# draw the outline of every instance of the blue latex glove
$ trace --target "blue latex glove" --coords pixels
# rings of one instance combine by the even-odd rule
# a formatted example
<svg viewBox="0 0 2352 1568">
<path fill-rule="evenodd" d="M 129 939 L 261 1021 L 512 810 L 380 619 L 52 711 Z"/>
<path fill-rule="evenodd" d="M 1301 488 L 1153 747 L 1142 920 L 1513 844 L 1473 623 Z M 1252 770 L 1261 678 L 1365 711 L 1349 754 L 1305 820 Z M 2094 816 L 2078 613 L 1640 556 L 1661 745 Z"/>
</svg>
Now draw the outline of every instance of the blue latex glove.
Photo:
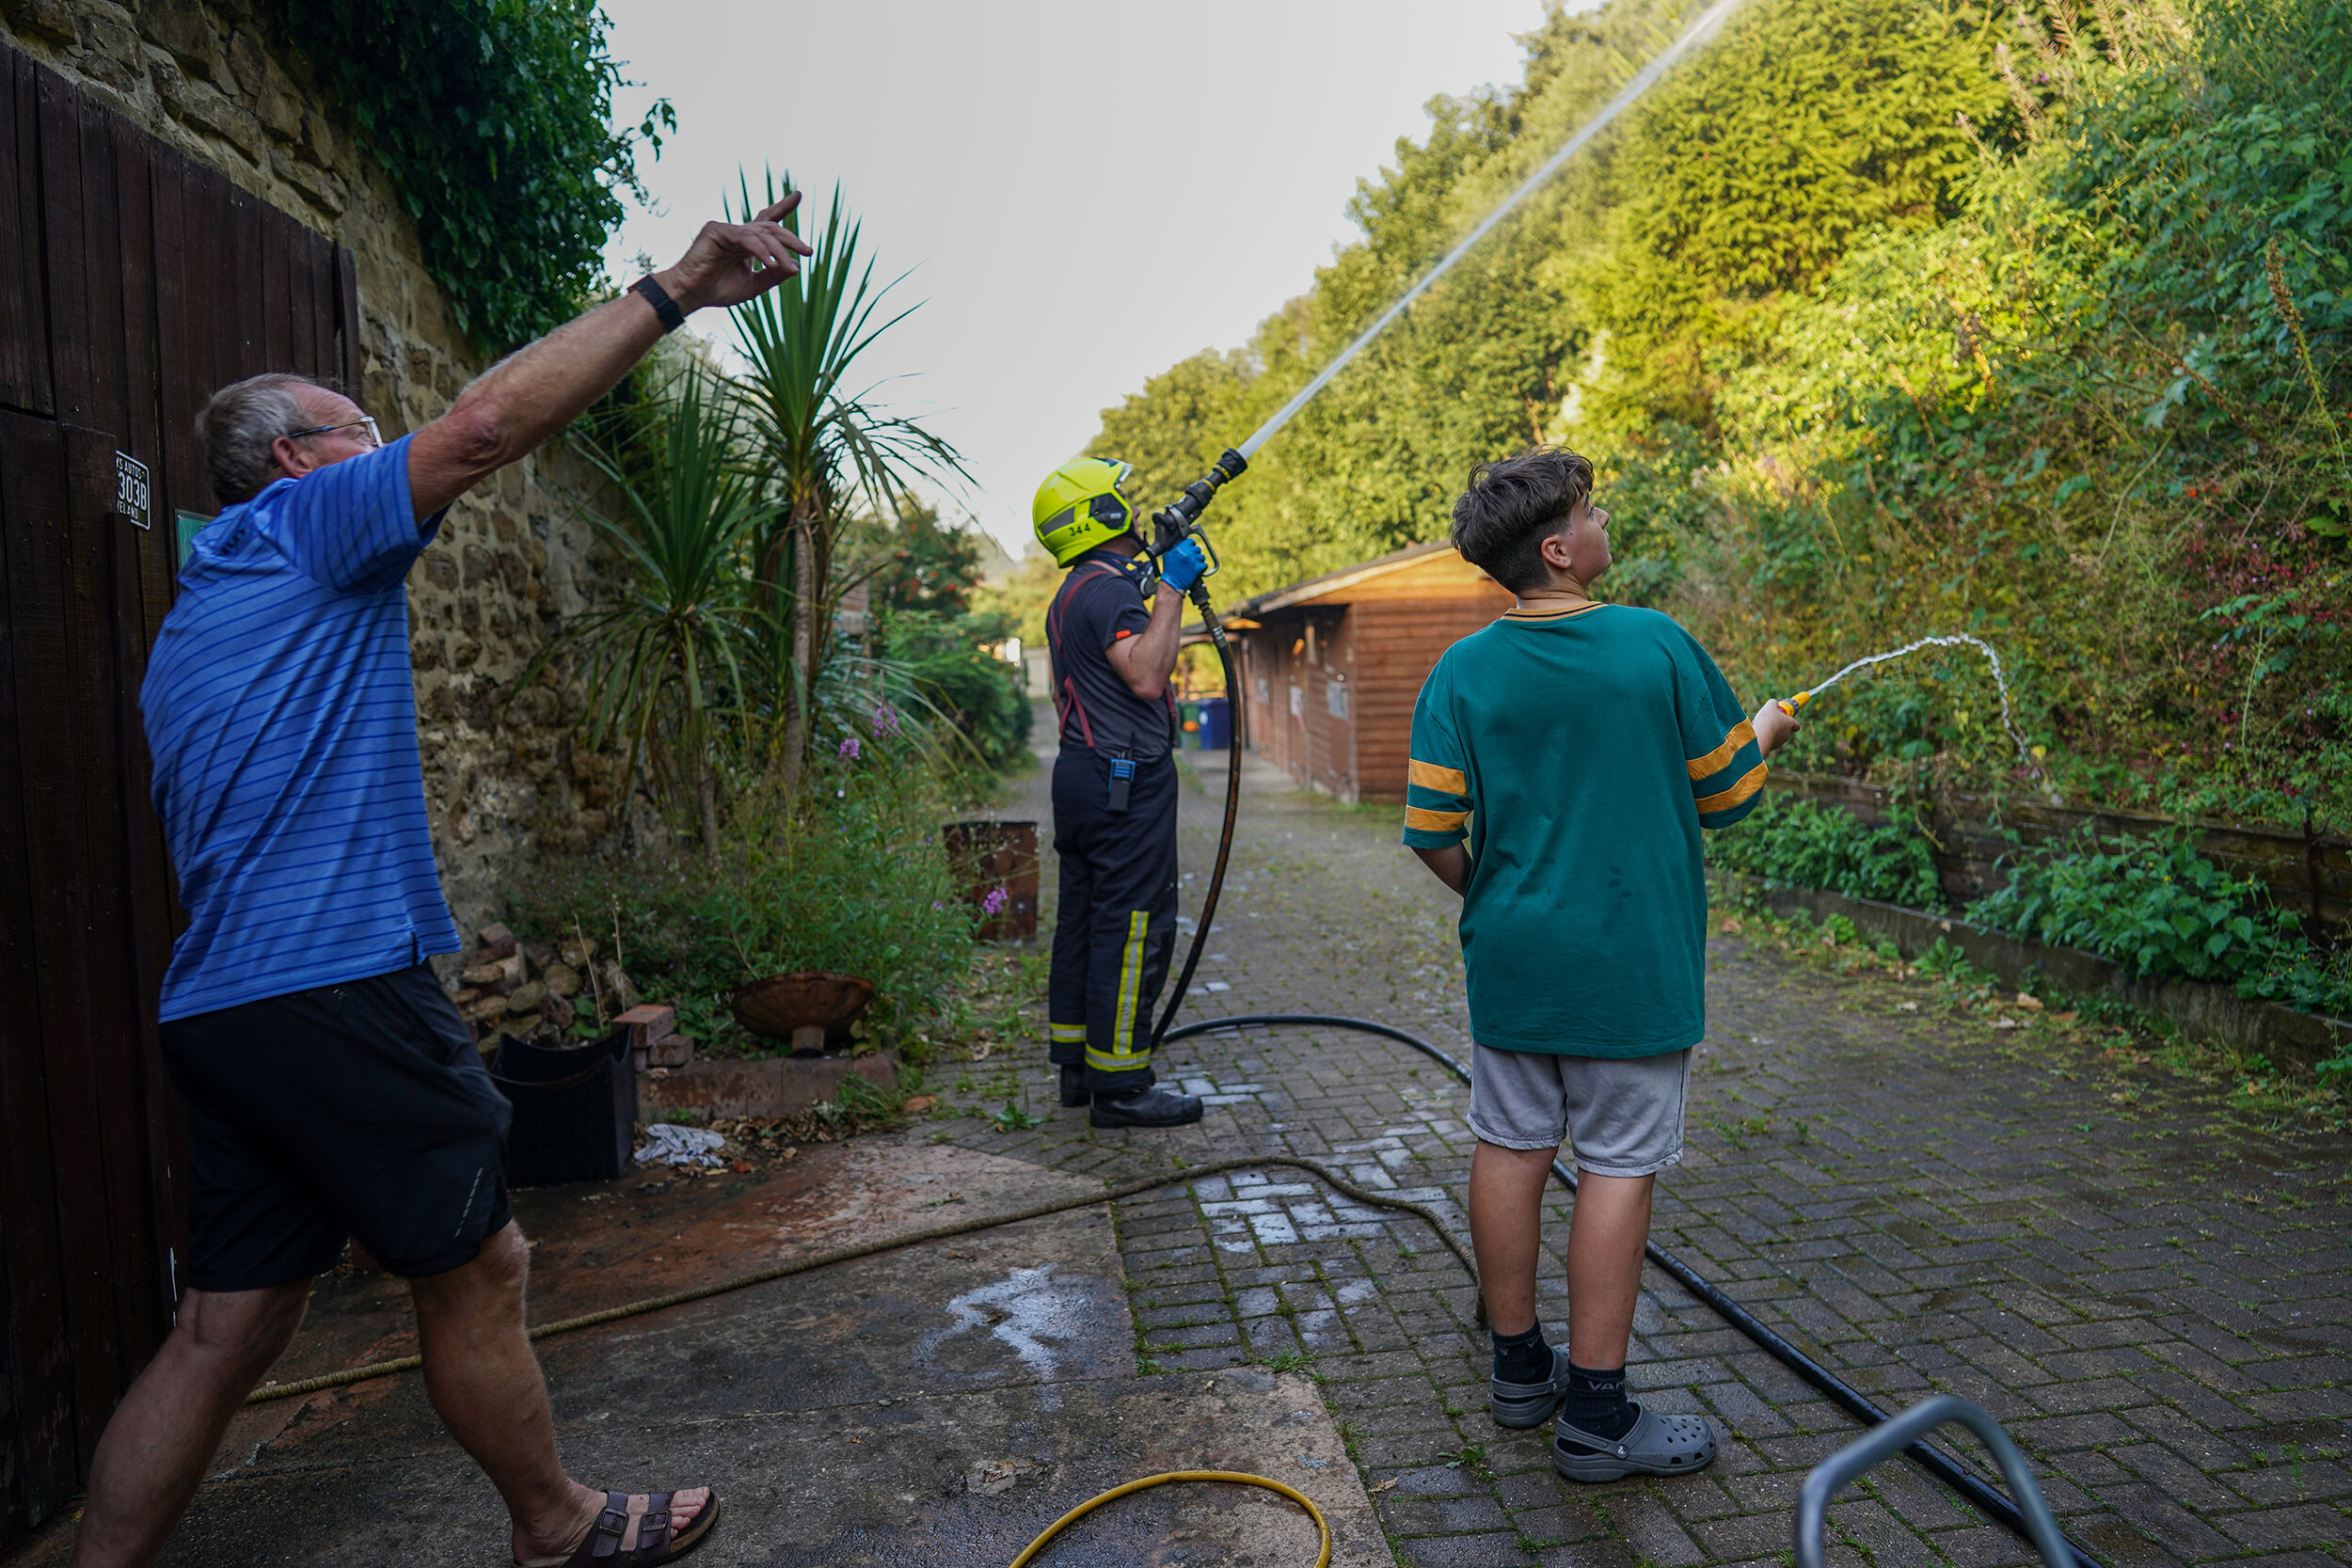
<svg viewBox="0 0 2352 1568">
<path fill-rule="evenodd" d="M 1158 559 L 1158 573 L 1162 581 L 1181 594 L 1188 592 L 1201 578 L 1208 567 L 1207 557 L 1197 538 L 1188 536 Z"/>
</svg>

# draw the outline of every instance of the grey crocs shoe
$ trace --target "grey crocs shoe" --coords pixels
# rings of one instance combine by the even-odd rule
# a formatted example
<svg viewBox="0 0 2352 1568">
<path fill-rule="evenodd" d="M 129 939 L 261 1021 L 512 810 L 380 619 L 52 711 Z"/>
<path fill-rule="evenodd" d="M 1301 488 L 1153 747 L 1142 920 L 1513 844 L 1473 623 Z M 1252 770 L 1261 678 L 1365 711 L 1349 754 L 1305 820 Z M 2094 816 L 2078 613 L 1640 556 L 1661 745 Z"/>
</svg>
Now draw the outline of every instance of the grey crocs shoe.
<svg viewBox="0 0 2352 1568">
<path fill-rule="evenodd" d="M 1546 1346 L 1552 1357 L 1551 1376 L 1545 1382 L 1527 1384 L 1507 1382 L 1498 1377 L 1490 1379 L 1490 1412 L 1495 1421 L 1504 1427 L 1524 1429 L 1537 1426 L 1552 1415 L 1565 1394 L 1569 1375 L 1569 1358 L 1556 1347 Z"/>
<path fill-rule="evenodd" d="M 1714 1460 L 1717 1445 L 1708 1420 L 1700 1415 L 1661 1415 L 1635 1402 L 1636 1423 L 1621 1439 L 1604 1439 L 1570 1425 L 1563 1418 L 1555 1424 L 1552 1450 L 1553 1466 L 1564 1478 L 1582 1482 L 1604 1482 L 1637 1474 L 1666 1476 L 1698 1471 Z"/>
</svg>

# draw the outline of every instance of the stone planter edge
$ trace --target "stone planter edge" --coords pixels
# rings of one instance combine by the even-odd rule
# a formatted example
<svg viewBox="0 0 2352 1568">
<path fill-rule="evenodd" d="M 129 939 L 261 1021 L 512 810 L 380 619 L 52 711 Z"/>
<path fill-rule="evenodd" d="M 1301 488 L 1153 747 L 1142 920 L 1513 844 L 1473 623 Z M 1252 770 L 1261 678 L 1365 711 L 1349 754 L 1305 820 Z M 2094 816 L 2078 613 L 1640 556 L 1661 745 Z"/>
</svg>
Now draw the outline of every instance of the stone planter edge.
<svg viewBox="0 0 2352 1568">
<path fill-rule="evenodd" d="M 638 1077 L 640 1117 L 649 1122 L 677 1111 L 693 1110 L 714 1119 L 738 1117 L 774 1117 L 787 1116 L 835 1097 L 845 1077 L 859 1076 L 885 1091 L 895 1084 L 898 1066 L 895 1056 L 880 1052 L 862 1056 L 774 1057 L 752 1060 L 697 1057 L 683 1068 Z"/>
</svg>

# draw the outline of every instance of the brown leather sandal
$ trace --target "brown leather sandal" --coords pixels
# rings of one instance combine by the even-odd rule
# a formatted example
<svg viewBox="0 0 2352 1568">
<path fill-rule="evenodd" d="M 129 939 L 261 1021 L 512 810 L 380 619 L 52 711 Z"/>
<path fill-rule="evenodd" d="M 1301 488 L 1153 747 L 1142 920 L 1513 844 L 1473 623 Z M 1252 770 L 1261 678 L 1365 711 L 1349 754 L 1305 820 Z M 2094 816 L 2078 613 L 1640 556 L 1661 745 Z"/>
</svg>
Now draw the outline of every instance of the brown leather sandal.
<svg viewBox="0 0 2352 1568">
<path fill-rule="evenodd" d="M 564 1568 L 646 1568 L 678 1560 L 702 1544 L 718 1520 L 721 1499 L 715 1490 L 684 1530 L 674 1534 L 669 1505 L 673 1493 L 649 1494 L 644 1513 L 630 1514 L 631 1494 L 607 1491 L 605 1507 L 587 1534 L 564 1563 Z"/>
</svg>

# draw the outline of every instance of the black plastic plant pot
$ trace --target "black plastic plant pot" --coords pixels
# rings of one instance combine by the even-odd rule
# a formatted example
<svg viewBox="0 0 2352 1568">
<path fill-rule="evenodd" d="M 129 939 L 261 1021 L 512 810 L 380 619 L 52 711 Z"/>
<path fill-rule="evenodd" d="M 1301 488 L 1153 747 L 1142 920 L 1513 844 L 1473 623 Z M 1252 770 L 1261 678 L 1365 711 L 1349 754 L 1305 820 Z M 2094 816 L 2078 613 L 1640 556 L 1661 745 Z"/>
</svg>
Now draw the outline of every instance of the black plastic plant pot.
<svg viewBox="0 0 2352 1568">
<path fill-rule="evenodd" d="M 509 1184 L 518 1188 L 617 1179 L 628 1166 L 637 1114 L 637 1085 L 627 1029 L 618 1029 L 599 1042 L 571 1049 L 553 1049 L 503 1036 L 490 1064 L 491 1077 L 514 1108 L 507 1152 Z"/>
</svg>

